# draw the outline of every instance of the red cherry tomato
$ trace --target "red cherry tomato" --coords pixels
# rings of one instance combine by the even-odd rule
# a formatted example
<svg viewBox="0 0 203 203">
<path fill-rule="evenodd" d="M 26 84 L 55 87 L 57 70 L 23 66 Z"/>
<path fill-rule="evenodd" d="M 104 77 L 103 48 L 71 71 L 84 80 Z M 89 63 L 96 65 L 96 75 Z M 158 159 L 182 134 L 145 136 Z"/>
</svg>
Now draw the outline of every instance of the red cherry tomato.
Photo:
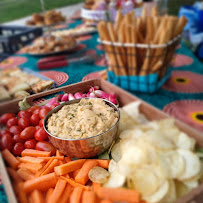
<svg viewBox="0 0 203 203">
<path fill-rule="evenodd" d="M 16 116 L 15 114 L 11 113 L 5 113 L 7 114 L 3 114 L 0 118 L 0 124 L 6 124 L 9 119 Z"/>
<path fill-rule="evenodd" d="M 40 118 L 38 114 L 33 114 L 30 119 L 30 122 L 32 126 L 35 126 L 39 124 Z"/>
<path fill-rule="evenodd" d="M 41 119 L 45 118 L 45 117 L 50 110 L 51 112 L 51 108 L 45 106 L 40 110 L 39 115 Z"/>
<path fill-rule="evenodd" d="M 23 110 L 19 112 L 18 115 L 19 118 L 30 118 L 32 114 L 33 113 Z"/>
<path fill-rule="evenodd" d="M 18 143 L 19 142 L 24 143 L 24 141 L 20 136 L 19 134 L 13 136 L 13 141 L 14 143 Z"/>
<path fill-rule="evenodd" d="M 34 134 L 36 140 L 39 141 L 43 141 L 47 139 L 48 138 L 47 134 L 48 135 L 42 126 L 40 129 L 35 132 L 35 136 Z"/>
<path fill-rule="evenodd" d="M 25 140 L 31 139 L 34 138 L 34 135 L 36 131 L 36 128 L 31 126 L 26 128 L 20 133 L 20 137 Z"/>
<path fill-rule="evenodd" d="M 35 149 L 37 142 L 35 139 L 29 139 L 31 140 L 27 140 L 24 144 L 24 147 L 27 149 Z"/>
<path fill-rule="evenodd" d="M 43 125 L 44 119 L 41 119 L 39 123 L 39 126 L 42 127 L 43 127 Z"/>
<path fill-rule="evenodd" d="M 35 148 L 36 150 L 45 151 L 51 151 L 51 154 L 52 156 L 55 155 L 56 151 L 56 148 L 50 143 L 46 141 L 41 141 L 37 143 Z"/>
<path fill-rule="evenodd" d="M 20 156 L 22 151 L 24 150 L 24 145 L 23 144 L 19 142 L 20 143 L 16 143 L 13 147 L 12 152 L 15 156 Z"/>
<path fill-rule="evenodd" d="M 31 107 L 26 111 L 33 113 L 36 109 L 42 109 L 38 106 L 33 106 Z"/>
<path fill-rule="evenodd" d="M 25 128 L 29 126 L 30 126 L 30 119 L 25 117 L 23 117 L 18 120 L 18 124 L 20 127 L 24 129 Z"/>
<path fill-rule="evenodd" d="M 0 138 L 5 134 L 10 134 L 12 137 L 12 133 L 7 129 L 4 129 L 0 131 Z"/>
<path fill-rule="evenodd" d="M 40 126 L 38 124 L 36 127 L 35 125 L 36 131 L 40 129 Z"/>
<path fill-rule="evenodd" d="M 23 129 L 21 127 L 17 126 L 11 126 L 13 127 L 9 128 L 10 133 L 14 134 L 12 135 L 19 134 L 21 133 Z"/>
<path fill-rule="evenodd" d="M 18 125 L 18 121 L 17 117 L 13 117 L 9 119 L 6 124 L 7 128 L 9 128 L 13 126 L 17 126 Z"/>
<path fill-rule="evenodd" d="M 8 134 L 4 134 L 1 139 L 0 141 L 0 145 L 2 150 L 7 148 L 10 152 L 11 151 L 13 146 L 13 141 L 12 136 Z"/>
<path fill-rule="evenodd" d="M 33 111 L 33 114 L 38 114 L 39 115 L 41 109 L 37 109 Z"/>
</svg>

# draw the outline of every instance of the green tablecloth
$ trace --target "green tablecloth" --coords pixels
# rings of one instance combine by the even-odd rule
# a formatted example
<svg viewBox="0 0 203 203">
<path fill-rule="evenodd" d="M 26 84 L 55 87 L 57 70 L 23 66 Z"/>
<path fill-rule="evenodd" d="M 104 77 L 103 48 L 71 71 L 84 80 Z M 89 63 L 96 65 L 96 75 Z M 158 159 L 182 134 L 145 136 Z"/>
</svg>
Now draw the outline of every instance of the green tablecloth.
<svg viewBox="0 0 203 203">
<path fill-rule="evenodd" d="M 175 57 L 171 65 L 173 71 L 170 78 L 162 88 L 155 93 L 151 94 L 135 92 L 132 93 L 162 110 L 203 132 L 203 65 L 183 44 L 180 44 L 176 51 Z M 84 76 L 92 72 L 105 70 L 107 66 L 103 63 L 104 59 L 104 52 L 100 48 L 97 41 L 98 35 L 96 32 L 95 34 L 84 36 L 79 38 L 82 45 L 83 49 L 88 49 L 93 51 L 91 52 L 96 52 L 100 57 L 98 60 L 90 64 L 79 63 L 75 64 L 70 64 L 67 67 L 57 68 L 40 72 L 44 75 L 54 79 L 58 86 L 62 86 L 78 82 L 82 80 Z M 23 53 L 23 51 L 21 51 L 0 64 L 0 69 L 17 65 L 20 67 L 30 69 L 34 71 L 39 71 L 36 65 L 37 61 L 41 58 L 37 57 L 33 57 Z M 71 21 L 57 27 L 58 28 L 67 27 L 72 28 L 81 24 L 81 20 Z M 3 185 L 0 185 L 0 202 L 7 202 L 7 199 L 3 190 Z"/>
</svg>

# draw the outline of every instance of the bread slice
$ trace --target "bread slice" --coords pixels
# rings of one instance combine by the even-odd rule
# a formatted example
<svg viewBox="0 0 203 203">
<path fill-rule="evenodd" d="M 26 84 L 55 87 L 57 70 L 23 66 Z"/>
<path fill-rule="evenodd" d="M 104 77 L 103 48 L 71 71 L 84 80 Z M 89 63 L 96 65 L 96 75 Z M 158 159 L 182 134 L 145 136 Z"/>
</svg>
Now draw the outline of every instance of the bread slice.
<svg viewBox="0 0 203 203">
<path fill-rule="evenodd" d="M 16 99 L 20 99 L 31 95 L 27 92 L 23 90 L 20 91 L 16 92 L 14 95 L 14 96 Z"/>
<path fill-rule="evenodd" d="M 20 72 L 22 72 L 20 68 L 18 67 L 15 67 L 11 68 L 7 68 L 0 71 L 0 75 L 3 76 L 14 76 Z"/>
<path fill-rule="evenodd" d="M 44 81 L 39 81 L 39 82 L 32 86 L 32 90 L 34 93 L 38 93 L 43 91 L 51 89 L 53 86 L 54 82 L 50 80 L 42 80 Z"/>
<path fill-rule="evenodd" d="M 0 101 L 5 101 L 11 99 L 11 97 L 7 90 L 2 86 L 0 86 Z"/>
</svg>

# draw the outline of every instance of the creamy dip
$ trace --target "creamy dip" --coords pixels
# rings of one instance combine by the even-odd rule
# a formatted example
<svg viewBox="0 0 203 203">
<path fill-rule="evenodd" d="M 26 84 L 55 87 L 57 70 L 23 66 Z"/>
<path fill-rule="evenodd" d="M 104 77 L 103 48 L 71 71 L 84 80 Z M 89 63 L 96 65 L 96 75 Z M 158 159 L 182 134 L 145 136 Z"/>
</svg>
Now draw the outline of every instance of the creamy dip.
<svg viewBox="0 0 203 203">
<path fill-rule="evenodd" d="M 72 104 L 63 106 L 57 113 L 52 114 L 52 116 L 48 119 L 47 124 L 47 128 L 49 132 L 53 135 L 61 138 L 72 139 L 78 139 L 91 137 L 97 135 L 106 131 L 112 127 L 118 120 L 118 113 L 113 108 L 108 105 L 101 99 L 81 99 L 79 103 Z"/>
</svg>

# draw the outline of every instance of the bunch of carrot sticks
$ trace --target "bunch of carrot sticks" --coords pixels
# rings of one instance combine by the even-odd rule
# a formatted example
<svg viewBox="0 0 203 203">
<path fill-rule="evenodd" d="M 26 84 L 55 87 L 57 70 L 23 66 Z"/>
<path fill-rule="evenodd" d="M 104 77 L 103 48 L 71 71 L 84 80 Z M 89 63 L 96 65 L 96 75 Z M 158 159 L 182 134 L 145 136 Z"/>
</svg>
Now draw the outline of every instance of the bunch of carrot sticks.
<svg viewBox="0 0 203 203">
<path fill-rule="evenodd" d="M 89 171 L 96 166 L 108 169 L 109 160 L 95 159 L 85 159 L 71 160 L 71 158 L 65 156 L 57 150 L 55 156 L 51 156 L 51 152 L 40 151 L 31 149 L 26 149 L 22 152 L 21 157 L 15 157 L 9 150 L 5 149 L 2 153 L 4 159 L 8 165 L 7 170 L 13 182 L 13 187 L 19 202 L 22 203 L 98 203 L 107 203 L 120 202 L 147 203 L 141 200 L 140 194 L 138 191 L 121 188 L 106 188 L 99 184 L 90 181 L 88 175 Z"/>
<path fill-rule="evenodd" d="M 171 60 L 173 56 L 174 51 L 178 42 L 167 46 L 167 43 L 181 34 L 188 20 L 183 16 L 178 19 L 176 16 L 167 16 L 169 15 L 159 16 L 158 11 L 156 6 L 153 7 L 150 15 L 147 14 L 147 10 L 143 7 L 142 13 L 140 17 L 136 17 L 134 11 L 127 13 L 129 14 L 123 15 L 119 10 L 117 13 L 115 23 L 110 22 L 102 21 L 98 24 L 98 30 L 101 40 L 104 41 L 111 42 L 108 44 L 103 44 L 106 53 L 108 58 L 109 70 L 113 71 L 117 75 L 141 75 L 143 76 L 152 73 L 164 71 L 160 69 L 166 69 Z M 166 45 L 166 47 L 162 47 L 154 48 L 150 47 L 150 45 Z M 142 44 L 148 45 L 145 47 L 140 47 L 135 45 Z M 116 45 L 115 46 L 114 42 L 121 43 Z"/>
</svg>

